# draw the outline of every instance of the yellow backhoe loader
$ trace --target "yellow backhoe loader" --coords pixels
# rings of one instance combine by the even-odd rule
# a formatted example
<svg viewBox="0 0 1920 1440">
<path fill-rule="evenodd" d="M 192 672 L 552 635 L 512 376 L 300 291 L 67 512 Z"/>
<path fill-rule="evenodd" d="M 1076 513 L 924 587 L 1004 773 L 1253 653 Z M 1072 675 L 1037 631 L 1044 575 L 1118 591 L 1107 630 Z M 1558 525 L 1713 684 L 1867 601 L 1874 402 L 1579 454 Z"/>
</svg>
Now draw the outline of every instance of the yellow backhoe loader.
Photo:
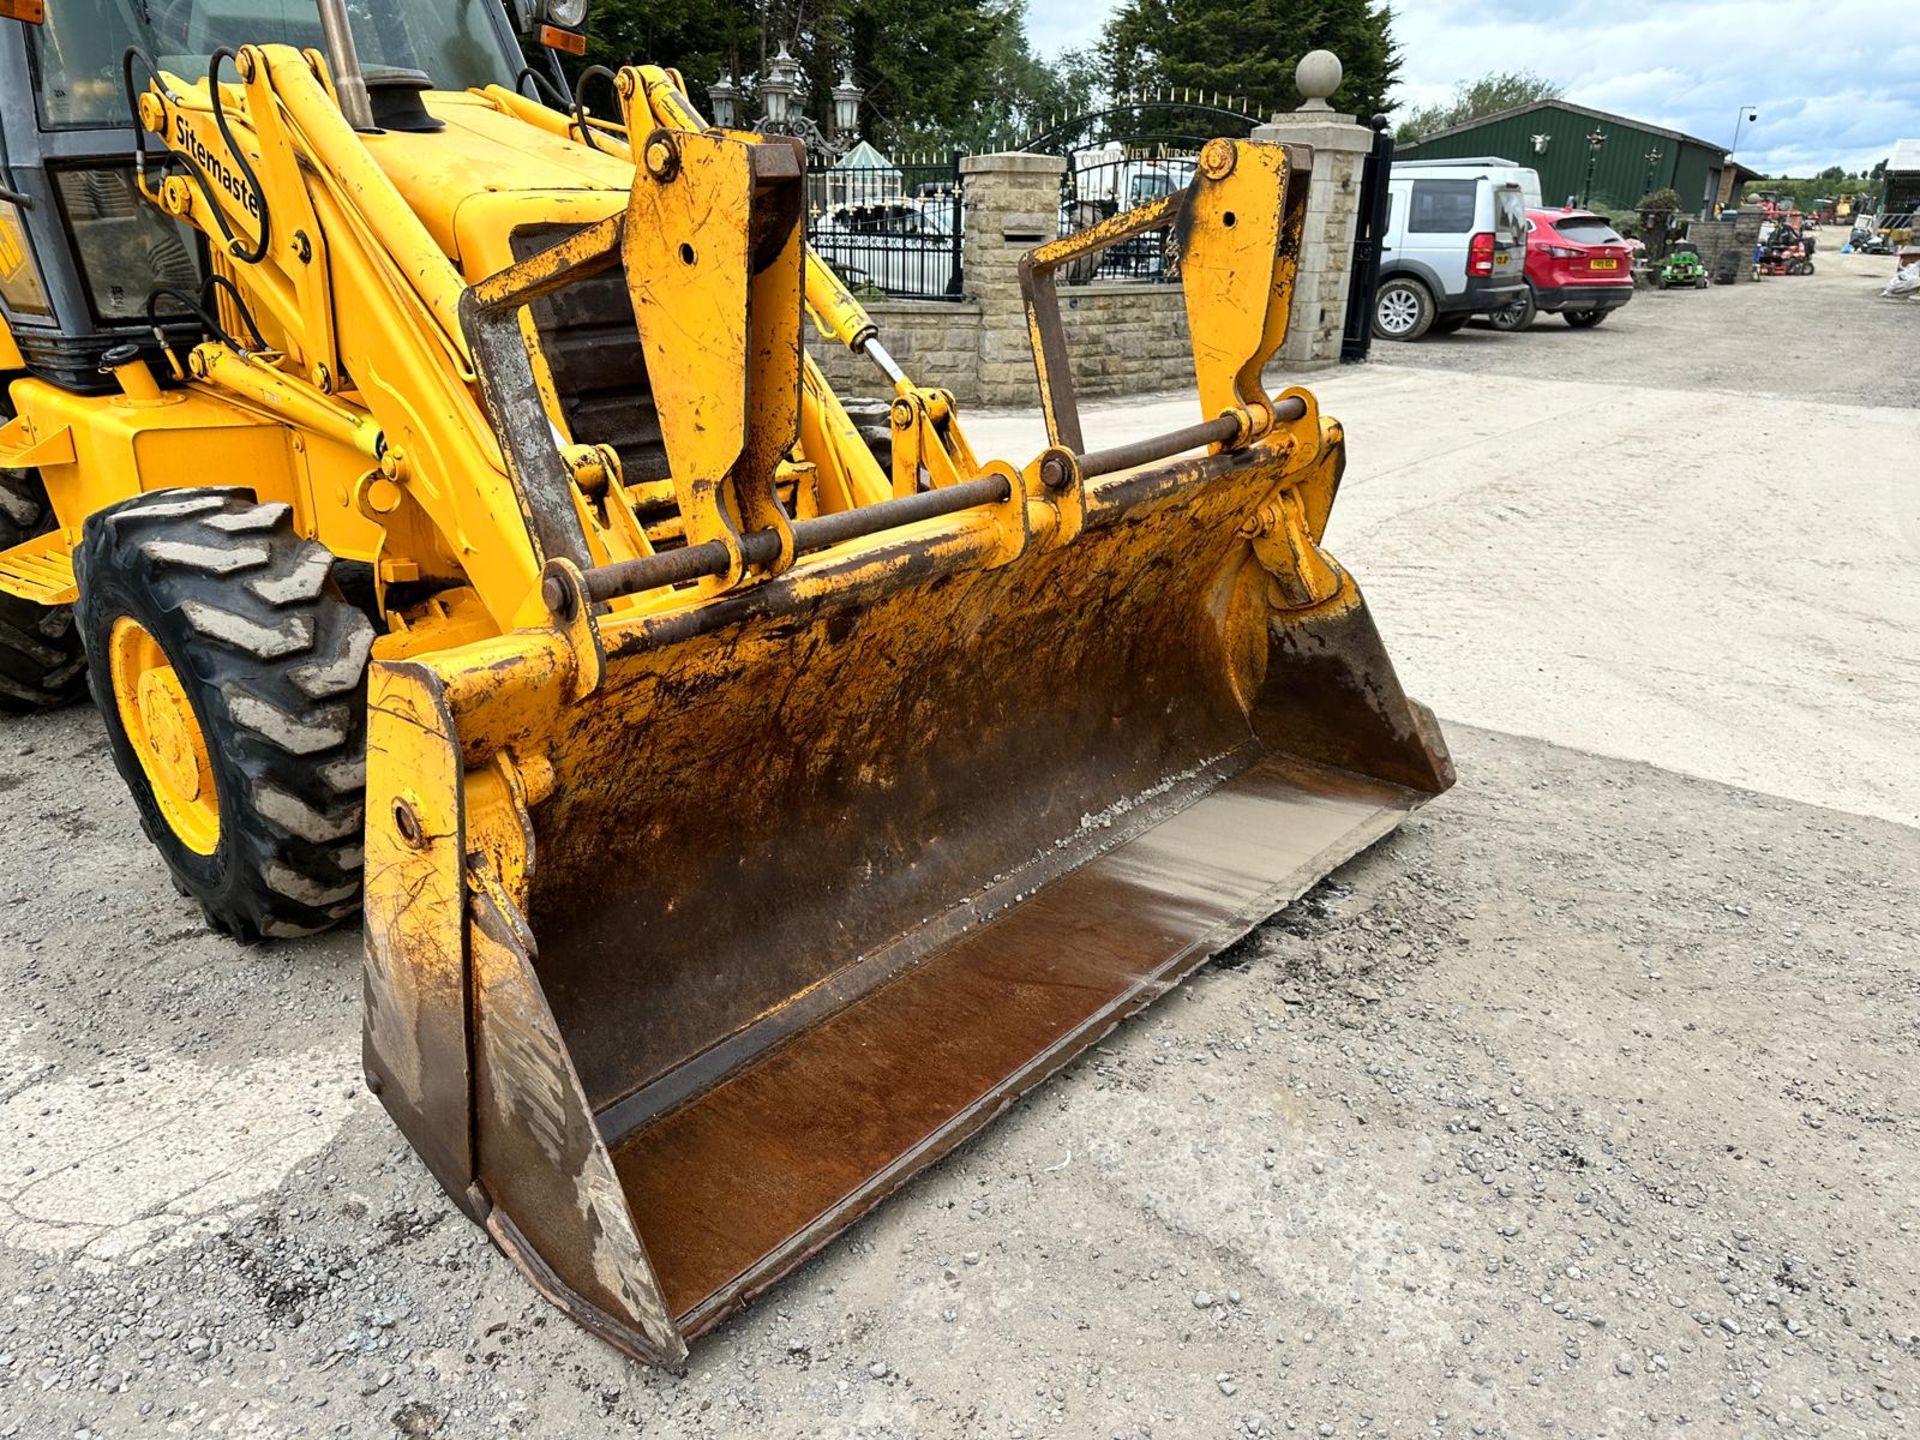
<svg viewBox="0 0 1920 1440">
<path fill-rule="evenodd" d="M 1261 374 L 1284 338 L 1312 159 L 1304 150 L 1222 139 L 1205 146 L 1189 189 L 1029 253 L 1022 270 L 1050 445 L 1021 463 L 975 458 L 951 393 L 901 373 L 860 305 L 806 247 L 800 147 L 703 123 L 670 69 L 621 69 L 618 121 L 530 98 L 507 11 L 484 0 L 0 1 L 0 359 L 11 410 L 0 443 L 0 707 L 31 712 L 90 687 L 143 823 L 181 890 L 242 941 L 305 933 L 364 914 L 366 1078 L 436 1177 L 545 1295 L 614 1346 L 661 1365 L 1114 1026 L 1451 783 L 1433 717 L 1403 694 L 1353 580 L 1319 547 L 1345 461 L 1341 430 L 1303 389 L 1269 395 Z M 1105 246 L 1163 229 L 1184 289 L 1199 403 L 1189 428 L 1104 450 L 1084 442 L 1053 276 Z M 889 400 L 887 444 L 871 445 L 802 348 L 803 318 L 874 365 Z M 548 0 L 547 40 L 572 49 L 580 0 Z"/>
</svg>

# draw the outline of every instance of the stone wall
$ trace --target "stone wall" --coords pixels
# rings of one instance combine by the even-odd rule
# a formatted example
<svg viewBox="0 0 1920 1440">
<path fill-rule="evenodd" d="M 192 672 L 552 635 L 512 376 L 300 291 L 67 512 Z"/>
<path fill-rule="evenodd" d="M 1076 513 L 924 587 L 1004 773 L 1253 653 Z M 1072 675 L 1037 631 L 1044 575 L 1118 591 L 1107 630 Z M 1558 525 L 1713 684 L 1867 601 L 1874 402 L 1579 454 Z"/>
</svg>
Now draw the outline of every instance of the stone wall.
<svg viewBox="0 0 1920 1440">
<path fill-rule="evenodd" d="M 1183 290 L 1178 284 L 1094 283 L 1082 286 L 1058 286 L 1061 313 L 1078 394 L 1082 398 L 1192 387 L 1194 377 Z"/>
<path fill-rule="evenodd" d="M 1693 221 L 1688 228 L 1687 237 L 1695 245 L 1715 283 L 1738 283 L 1750 280 L 1752 275 L 1752 259 L 1764 217 L 1758 208 L 1724 212 L 1718 219 Z M 1724 257 L 1733 256 L 1731 264 Z"/>
<path fill-rule="evenodd" d="M 1078 396 L 1082 398 L 1181 389 L 1192 384 L 1192 367 L 1182 292 L 1177 285 L 1097 283 L 1059 290 Z M 948 388 L 965 404 L 1014 406 L 1038 404 L 1038 393 L 1022 309 L 1020 329 L 984 326 L 982 302 L 870 301 L 866 307 L 878 326 L 881 342 L 917 383 Z M 808 327 L 808 349 L 841 395 L 885 395 L 888 386 L 872 363 L 823 338 Z"/>
<path fill-rule="evenodd" d="M 869 301 L 864 304 L 878 328 L 880 341 L 916 383 L 951 389 L 963 403 L 980 403 L 979 362 L 981 307 L 978 302 L 896 301 Z M 822 336 L 810 324 L 806 326 L 807 348 L 841 396 L 885 396 L 890 388 L 871 361 Z"/>
<path fill-rule="evenodd" d="M 1018 269 L 1023 254 L 1057 234 L 1063 158 L 1011 152 L 963 159 L 965 191 L 963 250 L 964 302 L 880 301 L 868 305 L 883 344 L 916 383 L 948 388 L 969 405 L 1028 406 L 1039 402 Z M 1069 285 L 1061 281 L 1057 291 L 1079 398 L 1190 389 L 1194 376 L 1180 285 L 1122 281 Z M 1372 133 L 1334 118 L 1300 126 L 1262 127 L 1261 137 L 1316 144 L 1306 230 L 1288 338 L 1279 360 L 1289 370 L 1309 369 L 1338 360 L 1343 325 L 1360 163 Z M 808 348 L 843 395 L 884 395 L 886 384 L 873 365 L 808 330 Z"/>
</svg>

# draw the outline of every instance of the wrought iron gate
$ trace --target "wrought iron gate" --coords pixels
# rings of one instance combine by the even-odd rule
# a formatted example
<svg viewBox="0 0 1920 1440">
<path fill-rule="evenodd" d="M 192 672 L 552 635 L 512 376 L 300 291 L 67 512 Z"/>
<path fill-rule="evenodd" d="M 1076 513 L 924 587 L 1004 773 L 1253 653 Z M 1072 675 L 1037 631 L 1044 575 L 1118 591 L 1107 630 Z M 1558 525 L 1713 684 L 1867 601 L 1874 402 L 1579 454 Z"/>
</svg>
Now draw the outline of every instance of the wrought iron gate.
<svg viewBox="0 0 1920 1440">
<path fill-rule="evenodd" d="M 1107 108 L 1058 121 L 1006 148 L 1062 156 L 1068 163 L 1062 182 L 1059 234 L 1068 234 L 1128 209 L 1147 204 L 1189 184 L 1200 147 L 1217 135 L 1242 136 L 1262 120 L 1233 97 L 1208 97 L 1189 90 L 1119 101 Z M 1094 279 L 1177 282 L 1177 269 L 1168 262 L 1164 230 L 1135 237 L 1060 273 L 1066 284 L 1082 284 Z"/>
<path fill-rule="evenodd" d="M 855 293 L 870 298 L 961 299 L 964 198 L 957 153 L 895 161 L 868 149 L 869 163 L 815 167 L 810 156 L 807 178 L 809 243 Z"/>
<path fill-rule="evenodd" d="M 1380 263 L 1389 214 L 1388 184 L 1394 148 L 1388 117 L 1381 115 L 1370 121 L 1375 133 L 1374 144 L 1363 162 L 1361 190 L 1355 224 L 1348 300 L 1340 360 L 1349 363 L 1365 360 L 1370 352 L 1373 313 L 1378 291 Z"/>
</svg>

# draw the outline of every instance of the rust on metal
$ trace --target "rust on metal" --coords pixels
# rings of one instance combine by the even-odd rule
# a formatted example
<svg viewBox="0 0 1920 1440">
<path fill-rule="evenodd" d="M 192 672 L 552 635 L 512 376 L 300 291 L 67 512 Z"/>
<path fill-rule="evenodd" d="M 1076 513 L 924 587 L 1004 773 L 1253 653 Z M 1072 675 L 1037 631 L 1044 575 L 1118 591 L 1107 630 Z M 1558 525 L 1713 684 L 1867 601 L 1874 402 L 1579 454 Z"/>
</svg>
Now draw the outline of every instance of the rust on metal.
<svg viewBox="0 0 1920 1440">
<path fill-rule="evenodd" d="M 1242 426 L 1234 416 L 1223 416 L 1168 433 L 1077 456 L 1080 473 L 1090 479 L 1160 461 L 1193 449 L 1216 445 L 1231 445 L 1238 437 Z M 1283 422 L 1300 419 L 1305 413 L 1304 403 L 1292 399 L 1275 408 L 1276 418 Z"/>
<path fill-rule="evenodd" d="M 1176 219 L 1186 205 L 1188 192 L 1184 189 L 1133 210 L 1110 217 L 1089 228 L 1038 247 L 1021 258 L 1019 269 L 1049 444 L 1075 452 L 1085 449 L 1075 387 L 1060 314 L 1054 274 L 1074 261 L 1105 250 L 1139 234 L 1167 226 Z"/>
</svg>

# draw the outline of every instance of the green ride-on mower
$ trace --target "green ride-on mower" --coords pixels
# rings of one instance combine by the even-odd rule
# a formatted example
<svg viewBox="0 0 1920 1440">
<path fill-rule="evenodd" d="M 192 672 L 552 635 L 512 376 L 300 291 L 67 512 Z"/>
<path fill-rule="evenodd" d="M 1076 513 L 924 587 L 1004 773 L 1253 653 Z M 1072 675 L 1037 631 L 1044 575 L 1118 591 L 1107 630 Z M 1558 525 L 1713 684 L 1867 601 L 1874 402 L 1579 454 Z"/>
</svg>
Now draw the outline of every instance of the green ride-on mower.
<svg viewBox="0 0 1920 1440">
<path fill-rule="evenodd" d="M 1663 289 L 1676 288 L 1707 288 L 1710 282 L 1707 269 L 1701 256 L 1691 242 L 1682 242 L 1660 262 L 1657 274 L 1658 287 Z"/>
</svg>

